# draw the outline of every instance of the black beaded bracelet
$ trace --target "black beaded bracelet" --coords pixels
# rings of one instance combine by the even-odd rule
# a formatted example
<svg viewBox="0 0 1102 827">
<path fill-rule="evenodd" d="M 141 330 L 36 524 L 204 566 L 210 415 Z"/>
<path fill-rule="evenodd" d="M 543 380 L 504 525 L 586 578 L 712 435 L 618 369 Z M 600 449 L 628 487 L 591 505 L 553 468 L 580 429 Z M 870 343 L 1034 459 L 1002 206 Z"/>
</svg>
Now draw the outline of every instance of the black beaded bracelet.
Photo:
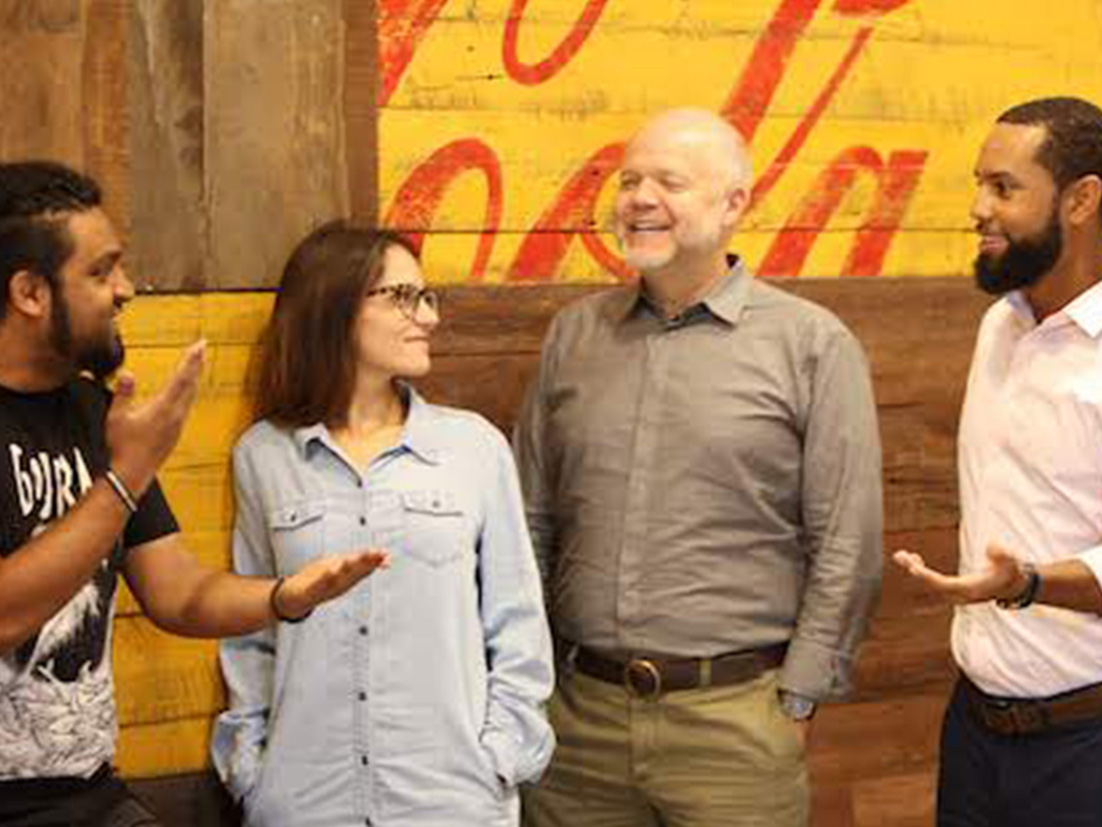
<svg viewBox="0 0 1102 827">
<path fill-rule="evenodd" d="M 312 609 L 300 617 L 294 618 L 286 616 L 280 611 L 277 601 L 277 594 L 283 585 L 286 578 L 280 575 L 276 580 L 269 594 L 269 603 L 272 613 L 279 621 L 292 624 L 300 623 L 306 620 L 312 613 Z"/>
<path fill-rule="evenodd" d="M 1033 604 L 1039 591 L 1042 578 L 1033 563 L 1023 562 L 1021 566 L 1023 572 L 1027 575 L 1028 581 L 1022 592 L 1011 598 L 999 598 L 996 602 L 999 607 L 1005 609 L 1018 610 L 1023 609 Z"/>
</svg>

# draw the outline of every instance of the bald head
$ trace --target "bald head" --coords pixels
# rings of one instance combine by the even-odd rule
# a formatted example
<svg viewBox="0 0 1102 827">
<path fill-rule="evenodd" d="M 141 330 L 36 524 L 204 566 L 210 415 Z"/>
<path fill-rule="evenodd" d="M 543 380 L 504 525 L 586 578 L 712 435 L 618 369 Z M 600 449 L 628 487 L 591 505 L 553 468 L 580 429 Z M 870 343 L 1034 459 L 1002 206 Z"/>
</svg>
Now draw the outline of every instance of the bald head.
<svg viewBox="0 0 1102 827">
<path fill-rule="evenodd" d="M 732 126 L 713 113 L 699 109 L 678 109 L 665 112 L 647 122 L 626 146 L 615 207 L 615 228 L 627 263 L 650 280 L 677 273 L 678 279 L 704 282 L 727 271 L 726 248 L 749 201 L 751 173 L 745 142 Z"/>
<path fill-rule="evenodd" d="M 748 190 L 752 183 L 752 166 L 744 139 L 734 127 L 715 113 L 701 108 L 677 108 L 660 113 L 645 123 L 628 144 L 628 154 L 634 146 L 660 144 L 679 147 L 697 157 L 702 164 L 707 166 L 716 180 L 725 184 L 727 189 L 738 188 Z"/>
</svg>

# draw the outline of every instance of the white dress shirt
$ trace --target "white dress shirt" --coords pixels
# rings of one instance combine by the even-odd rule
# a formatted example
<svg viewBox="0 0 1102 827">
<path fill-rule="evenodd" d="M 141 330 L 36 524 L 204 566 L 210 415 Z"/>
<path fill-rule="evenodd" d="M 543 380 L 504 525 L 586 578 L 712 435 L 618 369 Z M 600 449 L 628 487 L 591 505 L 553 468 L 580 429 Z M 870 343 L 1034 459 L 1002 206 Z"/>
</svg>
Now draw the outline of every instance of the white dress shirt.
<svg viewBox="0 0 1102 827">
<path fill-rule="evenodd" d="M 1038 325 L 1026 299 L 1016 292 L 997 302 L 986 313 L 978 335 L 960 424 L 958 459 L 962 519 L 960 529 L 960 573 L 966 574 L 986 567 L 988 543 L 1000 543 L 1021 558 L 1039 565 L 1077 556 L 1102 580 L 1102 307 L 1102 284 L 1097 284 Z M 1091 614 L 1038 605 L 1019 611 L 999 609 L 993 601 L 956 608 L 951 643 L 957 663 L 972 681 L 989 694 L 1011 697 L 1046 697 L 1102 680 L 1102 618 Z"/>
</svg>

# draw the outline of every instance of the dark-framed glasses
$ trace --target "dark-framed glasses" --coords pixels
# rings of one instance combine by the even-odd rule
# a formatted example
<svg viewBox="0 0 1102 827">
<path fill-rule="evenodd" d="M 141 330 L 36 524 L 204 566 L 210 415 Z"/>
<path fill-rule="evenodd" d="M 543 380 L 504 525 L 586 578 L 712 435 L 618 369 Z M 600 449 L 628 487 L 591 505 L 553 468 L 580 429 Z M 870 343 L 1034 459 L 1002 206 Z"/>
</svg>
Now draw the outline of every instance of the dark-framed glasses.
<svg viewBox="0 0 1102 827">
<path fill-rule="evenodd" d="M 414 320 L 422 303 L 434 312 L 439 312 L 440 301 L 438 293 L 429 287 L 419 287 L 410 283 L 402 283 L 382 286 L 370 289 L 364 294 L 366 298 L 376 295 L 387 295 L 391 302 L 407 319 Z"/>
</svg>

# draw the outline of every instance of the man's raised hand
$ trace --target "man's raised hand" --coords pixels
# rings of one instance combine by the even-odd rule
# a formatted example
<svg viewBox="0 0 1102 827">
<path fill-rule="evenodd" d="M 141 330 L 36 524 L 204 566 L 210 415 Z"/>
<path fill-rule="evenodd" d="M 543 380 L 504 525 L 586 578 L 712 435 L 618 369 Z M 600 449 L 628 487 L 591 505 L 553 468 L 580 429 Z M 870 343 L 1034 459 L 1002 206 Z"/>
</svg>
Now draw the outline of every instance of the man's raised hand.
<svg viewBox="0 0 1102 827">
<path fill-rule="evenodd" d="M 132 375 L 124 372 L 118 378 L 113 401 L 107 415 L 106 436 L 112 467 L 135 497 L 140 497 L 175 446 L 197 395 L 199 378 L 205 357 L 206 341 L 200 340 L 186 350 L 175 372 L 159 392 L 140 405 L 134 403 L 136 381 Z"/>
</svg>

